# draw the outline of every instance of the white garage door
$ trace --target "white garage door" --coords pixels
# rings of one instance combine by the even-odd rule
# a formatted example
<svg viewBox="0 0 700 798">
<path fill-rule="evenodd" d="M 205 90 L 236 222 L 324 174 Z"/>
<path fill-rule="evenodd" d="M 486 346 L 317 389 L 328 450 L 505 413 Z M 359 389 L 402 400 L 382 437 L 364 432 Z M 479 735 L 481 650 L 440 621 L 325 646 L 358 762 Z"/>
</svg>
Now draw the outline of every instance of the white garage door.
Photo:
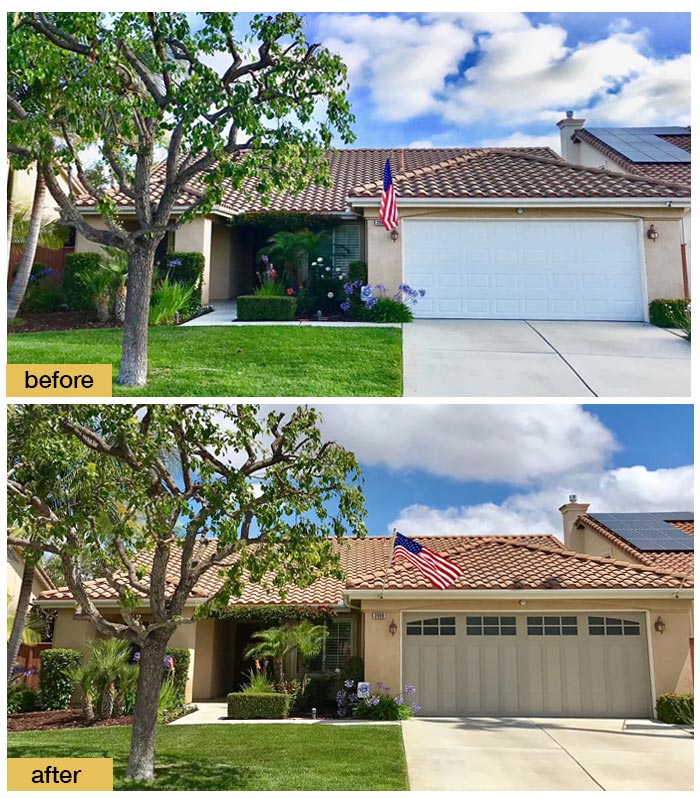
<svg viewBox="0 0 700 798">
<path fill-rule="evenodd" d="M 434 716 L 651 717 L 651 689 L 644 617 L 639 613 L 553 614 L 444 614 L 413 613 L 405 615 L 403 623 L 403 683 L 416 685 L 422 715 Z"/>
<path fill-rule="evenodd" d="M 599 221 L 473 221 L 451 220 L 433 221 L 408 219 L 403 221 L 404 281 L 414 288 L 425 289 L 426 294 L 413 311 L 418 318 L 562 319 L 635 321 L 644 319 L 640 251 L 637 222 Z"/>
</svg>

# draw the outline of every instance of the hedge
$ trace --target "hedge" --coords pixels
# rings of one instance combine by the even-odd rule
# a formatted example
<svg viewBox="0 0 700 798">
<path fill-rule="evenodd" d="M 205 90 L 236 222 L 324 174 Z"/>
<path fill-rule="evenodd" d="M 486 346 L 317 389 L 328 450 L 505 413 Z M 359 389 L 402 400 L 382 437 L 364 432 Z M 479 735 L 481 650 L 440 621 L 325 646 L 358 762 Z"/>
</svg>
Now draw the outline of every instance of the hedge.
<svg viewBox="0 0 700 798">
<path fill-rule="evenodd" d="M 694 696 L 691 694 L 680 694 L 670 693 L 658 695 L 656 706 L 658 719 L 666 723 L 692 726 L 694 722 Z"/>
<path fill-rule="evenodd" d="M 368 282 L 368 267 L 365 261 L 359 260 L 353 260 L 348 265 L 348 281 L 351 282 L 360 281 L 365 286 Z"/>
<path fill-rule="evenodd" d="M 176 690 L 182 706 L 186 703 L 185 693 L 188 675 L 190 660 L 190 653 L 189 649 L 179 648 L 168 648 L 166 654 L 173 657 L 175 669 L 172 677 L 174 686 Z"/>
<path fill-rule="evenodd" d="M 168 252 L 165 259 L 164 263 L 158 265 L 157 272 L 160 279 L 168 276 L 171 282 L 177 282 L 194 288 L 190 304 L 192 312 L 196 312 L 202 304 L 202 298 L 201 294 L 205 261 L 204 255 L 199 252 Z"/>
<path fill-rule="evenodd" d="M 73 310 L 94 310 L 93 298 L 86 289 L 84 281 L 86 275 L 99 269 L 101 264 L 101 256 L 97 253 L 86 252 L 88 253 L 72 253 L 65 256 L 63 275 L 63 289 L 67 306 Z"/>
<path fill-rule="evenodd" d="M 41 651 L 41 666 L 39 674 L 41 700 L 44 707 L 49 710 L 69 709 L 74 688 L 74 681 L 67 675 L 67 671 L 80 666 L 81 660 L 81 654 L 80 650 L 70 649 L 53 648 Z"/>
<path fill-rule="evenodd" d="M 297 302 L 295 297 L 285 296 L 276 297 L 248 295 L 237 297 L 237 320 L 242 321 L 289 321 L 294 320 L 296 314 Z"/>
<path fill-rule="evenodd" d="M 675 314 L 686 312 L 690 303 L 691 299 L 655 299 L 649 304 L 650 318 L 650 322 L 655 325 L 664 328 L 677 326 L 677 317 Z"/>
<path fill-rule="evenodd" d="M 228 697 L 228 719 L 285 719 L 289 713 L 291 695 L 283 693 L 255 694 L 230 693 Z"/>
</svg>

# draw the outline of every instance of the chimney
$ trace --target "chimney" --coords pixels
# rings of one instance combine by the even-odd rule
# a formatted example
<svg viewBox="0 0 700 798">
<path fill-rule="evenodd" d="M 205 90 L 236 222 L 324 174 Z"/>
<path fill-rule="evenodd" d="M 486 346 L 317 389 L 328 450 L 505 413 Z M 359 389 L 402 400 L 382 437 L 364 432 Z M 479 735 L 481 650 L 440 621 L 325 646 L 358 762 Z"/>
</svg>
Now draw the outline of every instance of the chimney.
<svg viewBox="0 0 700 798">
<path fill-rule="evenodd" d="M 557 123 L 560 130 L 561 147 L 561 154 L 564 159 L 572 163 L 581 164 L 580 151 L 580 144 L 572 142 L 572 135 L 578 130 L 582 129 L 585 123 L 585 119 L 574 118 L 574 112 L 570 110 L 566 112 L 566 117 Z"/>
<path fill-rule="evenodd" d="M 581 531 L 576 528 L 576 522 L 579 516 L 587 513 L 590 505 L 586 503 L 579 503 L 575 494 L 569 495 L 569 502 L 559 508 L 563 518 L 564 542 L 566 547 L 572 550 L 584 553 L 583 540 L 583 535 Z"/>
</svg>

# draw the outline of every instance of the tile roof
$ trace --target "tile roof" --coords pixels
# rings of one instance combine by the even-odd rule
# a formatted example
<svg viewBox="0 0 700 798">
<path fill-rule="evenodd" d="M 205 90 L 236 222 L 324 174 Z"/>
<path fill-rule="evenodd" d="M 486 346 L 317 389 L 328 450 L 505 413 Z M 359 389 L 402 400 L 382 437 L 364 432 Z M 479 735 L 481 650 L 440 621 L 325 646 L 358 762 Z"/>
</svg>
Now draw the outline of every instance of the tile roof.
<svg viewBox="0 0 700 798">
<path fill-rule="evenodd" d="M 654 180 L 665 181 L 690 186 L 691 178 L 691 163 L 635 163 L 601 140 L 588 130 L 584 128 L 575 132 L 572 138 L 589 144 L 630 173 Z M 686 136 L 678 135 L 660 136 L 665 140 L 686 151 L 691 152 L 691 137 L 690 133 Z"/>
<path fill-rule="evenodd" d="M 535 589 L 655 588 L 689 586 L 690 582 L 672 568 L 620 562 L 568 551 L 556 538 L 546 535 L 505 535 L 501 536 L 432 536 L 415 538 L 421 543 L 457 562 L 465 571 L 454 587 L 462 590 Z M 420 590 L 433 588 L 416 569 L 403 561 L 387 569 L 391 538 L 386 537 L 369 537 L 362 540 L 350 539 L 337 543 L 345 576 L 344 581 L 324 576 L 305 588 L 292 586 L 283 598 L 267 578 L 261 583 L 246 582 L 242 595 L 230 603 L 235 604 L 340 605 L 346 589 Z M 214 594 L 223 583 L 218 569 L 211 569 L 197 584 L 192 593 L 192 598 L 205 598 Z M 93 599 L 114 600 L 117 595 L 103 578 L 84 583 Z M 38 598 L 44 601 L 73 600 L 69 589 L 64 587 L 42 592 Z M 174 589 L 179 571 L 179 559 L 173 555 L 168 566 L 169 594 Z M 216 541 L 210 540 L 203 544 L 209 553 L 216 545 Z M 141 560 L 147 564 L 148 556 Z"/>
<path fill-rule="evenodd" d="M 548 147 L 515 148 L 377 149 L 336 150 L 329 153 L 331 186 L 316 185 L 311 176 L 307 187 L 298 193 L 284 192 L 271 195 L 267 206 L 261 203 L 254 178 L 247 178 L 237 189 L 227 180 L 220 207 L 232 214 L 278 211 L 323 214 L 348 212 L 347 197 L 376 197 L 382 192 L 380 178 L 387 156 L 391 160 L 398 197 L 549 198 L 584 197 L 662 197 L 679 196 L 679 187 L 642 179 L 567 164 Z M 203 187 L 202 179 L 194 179 L 177 199 L 176 205 L 181 208 L 189 207 L 201 194 Z M 163 164 L 154 171 L 150 194 L 152 201 L 157 202 L 163 189 Z M 132 207 L 132 199 L 114 190 L 110 196 L 120 208 Z M 89 209 L 96 206 L 96 200 L 88 194 L 76 199 L 77 206 Z M 689 193 L 689 187 L 684 185 L 682 194 Z"/>
<path fill-rule="evenodd" d="M 588 526 L 610 541 L 640 564 L 674 571 L 682 573 L 693 573 L 694 563 L 694 553 L 686 551 L 679 552 L 673 551 L 640 551 L 600 522 L 588 515 L 581 515 L 577 521 Z M 680 521 L 670 521 L 669 523 L 689 535 L 694 537 L 694 522 Z"/>
</svg>

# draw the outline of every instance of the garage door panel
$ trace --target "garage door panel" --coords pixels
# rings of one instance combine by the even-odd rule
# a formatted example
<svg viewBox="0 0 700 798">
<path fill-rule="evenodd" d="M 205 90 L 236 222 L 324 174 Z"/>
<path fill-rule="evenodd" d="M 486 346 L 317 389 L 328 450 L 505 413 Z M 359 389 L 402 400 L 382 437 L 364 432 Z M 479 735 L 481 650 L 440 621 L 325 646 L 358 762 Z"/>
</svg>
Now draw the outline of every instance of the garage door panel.
<svg viewBox="0 0 700 798">
<path fill-rule="evenodd" d="M 433 221 L 408 219 L 403 221 L 404 259 L 404 281 L 416 289 L 425 288 L 427 296 L 419 301 L 414 310 L 416 317 L 439 318 L 485 317 L 500 318 L 619 320 L 640 320 L 644 319 L 641 262 L 636 222 L 600 221 L 510 221 L 492 222 L 457 220 Z M 470 305 L 472 299 L 489 300 L 488 310 L 485 303 Z M 556 301 L 564 299 L 569 300 L 564 306 Z"/>
<path fill-rule="evenodd" d="M 452 614 L 450 616 L 453 631 L 447 636 L 404 637 L 403 681 L 418 686 L 417 699 L 426 715 L 496 715 L 635 717 L 649 717 L 651 712 L 650 676 L 643 615 L 635 613 L 591 617 L 587 614 L 527 616 Z M 411 613 L 410 618 L 422 617 Z"/>
</svg>

